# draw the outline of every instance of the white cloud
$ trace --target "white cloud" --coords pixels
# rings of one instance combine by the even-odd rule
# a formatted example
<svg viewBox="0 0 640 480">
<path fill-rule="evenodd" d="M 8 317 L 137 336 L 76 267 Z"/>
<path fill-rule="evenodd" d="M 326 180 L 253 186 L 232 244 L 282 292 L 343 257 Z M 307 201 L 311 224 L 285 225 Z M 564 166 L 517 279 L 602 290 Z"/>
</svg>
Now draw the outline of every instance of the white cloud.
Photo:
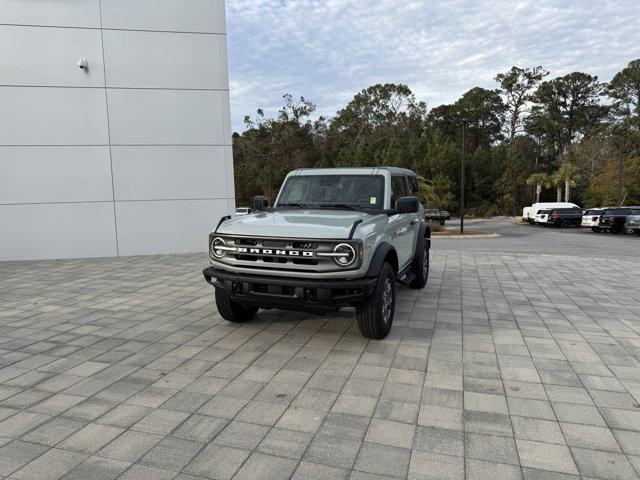
<svg viewBox="0 0 640 480">
<path fill-rule="evenodd" d="M 233 127 L 241 131 L 243 115 L 253 114 L 258 107 L 272 114 L 282 105 L 282 94 L 302 95 L 317 104 L 319 114 L 331 116 L 361 89 L 378 82 L 407 83 L 418 97 L 432 106 L 453 101 L 473 86 L 496 87 L 492 77 L 514 65 L 527 66 L 543 65 L 555 76 L 578 70 L 598 75 L 603 80 L 608 80 L 631 60 L 640 57 L 640 2 L 636 0 L 541 0 L 537 1 L 479 0 L 227 0 L 228 35 Z"/>
</svg>

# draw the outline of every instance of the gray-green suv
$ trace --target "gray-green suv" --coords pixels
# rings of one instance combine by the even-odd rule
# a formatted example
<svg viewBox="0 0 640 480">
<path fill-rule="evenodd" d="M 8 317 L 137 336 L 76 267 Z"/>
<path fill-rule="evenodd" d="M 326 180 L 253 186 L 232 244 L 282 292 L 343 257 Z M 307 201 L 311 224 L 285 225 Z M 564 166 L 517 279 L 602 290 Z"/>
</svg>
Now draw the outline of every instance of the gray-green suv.
<svg viewBox="0 0 640 480">
<path fill-rule="evenodd" d="M 235 218 L 223 217 L 209 237 L 210 266 L 203 271 L 205 279 L 214 286 L 217 308 L 223 318 L 233 322 L 244 322 L 253 318 L 260 308 L 275 308 L 323 313 L 332 312 L 344 306 L 355 306 L 359 330 L 366 337 L 380 339 L 389 334 L 394 316 L 396 280 L 417 289 L 425 287 L 429 270 L 430 231 L 424 220 L 424 211 L 418 199 L 418 183 L 416 175 L 410 170 L 388 167 L 374 168 L 302 169 L 288 173 L 272 209 L 264 197 L 255 197 L 253 213 Z"/>
</svg>

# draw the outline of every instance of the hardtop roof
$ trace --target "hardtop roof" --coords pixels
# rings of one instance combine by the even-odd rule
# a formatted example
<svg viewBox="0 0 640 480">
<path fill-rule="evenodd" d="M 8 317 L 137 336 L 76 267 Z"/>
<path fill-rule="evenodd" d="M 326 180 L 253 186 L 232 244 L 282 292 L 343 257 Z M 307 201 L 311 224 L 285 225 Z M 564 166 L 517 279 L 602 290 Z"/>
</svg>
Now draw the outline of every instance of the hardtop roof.
<svg viewBox="0 0 640 480">
<path fill-rule="evenodd" d="M 347 174 L 349 173 L 354 174 L 360 173 L 365 174 L 375 174 L 379 170 L 383 170 L 387 171 L 391 174 L 396 174 L 417 175 L 412 170 L 398 167 L 380 166 L 374 167 L 351 167 L 329 168 L 299 168 L 291 172 L 292 173 L 298 172 L 307 174 L 314 172 L 321 172 L 324 174 L 338 174 L 342 173 Z"/>
</svg>

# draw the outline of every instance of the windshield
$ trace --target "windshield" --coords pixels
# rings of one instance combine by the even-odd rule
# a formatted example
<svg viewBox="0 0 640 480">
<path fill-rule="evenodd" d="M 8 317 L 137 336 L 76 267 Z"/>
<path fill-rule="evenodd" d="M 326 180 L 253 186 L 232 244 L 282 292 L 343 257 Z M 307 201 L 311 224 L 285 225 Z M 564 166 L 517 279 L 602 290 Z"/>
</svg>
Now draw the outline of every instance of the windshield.
<svg viewBox="0 0 640 480">
<path fill-rule="evenodd" d="M 289 177 L 284 184 L 277 202 L 277 206 L 296 206 L 330 208 L 334 206 L 349 205 L 361 208 L 383 209 L 384 201 L 384 177 L 380 175 L 302 175 Z"/>
</svg>

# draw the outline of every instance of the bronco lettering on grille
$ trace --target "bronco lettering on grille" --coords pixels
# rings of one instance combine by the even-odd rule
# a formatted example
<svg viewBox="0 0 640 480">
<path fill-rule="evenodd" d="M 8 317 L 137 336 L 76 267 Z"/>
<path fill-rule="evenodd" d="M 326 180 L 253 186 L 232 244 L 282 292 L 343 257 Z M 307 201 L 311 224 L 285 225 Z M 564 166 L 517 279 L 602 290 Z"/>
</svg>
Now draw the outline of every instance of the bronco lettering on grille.
<svg viewBox="0 0 640 480">
<path fill-rule="evenodd" d="M 246 254 L 282 256 L 295 256 L 310 257 L 314 257 L 314 251 L 290 250 L 272 249 L 258 248 L 254 248 L 238 247 L 237 252 L 241 254 Z"/>
</svg>

